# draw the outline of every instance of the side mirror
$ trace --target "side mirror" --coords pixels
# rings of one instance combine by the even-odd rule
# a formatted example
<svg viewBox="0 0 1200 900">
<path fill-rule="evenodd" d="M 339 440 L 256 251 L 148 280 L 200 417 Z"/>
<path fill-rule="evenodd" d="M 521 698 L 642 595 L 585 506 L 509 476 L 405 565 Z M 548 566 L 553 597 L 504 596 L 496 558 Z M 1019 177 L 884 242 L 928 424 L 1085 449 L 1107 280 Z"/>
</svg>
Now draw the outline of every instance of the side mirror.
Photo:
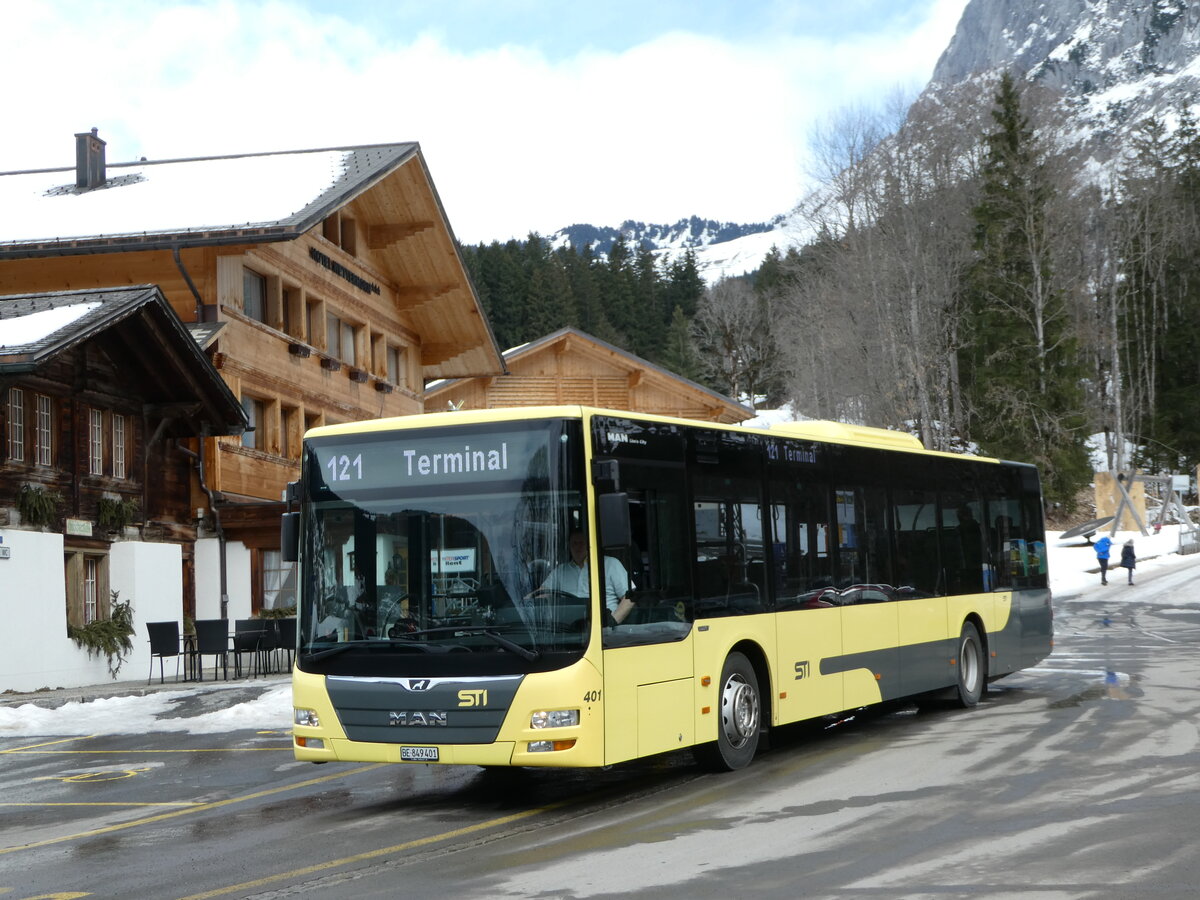
<svg viewBox="0 0 1200 900">
<path fill-rule="evenodd" d="M 596 491 L 600 494 L 606 494 L 615 492 L 620 490 L 619 477 L 619 465 L 616 459 L 595 459 L 592 464 L 592 478 Z"/>
<path fill-rule="evenodd" d="M 287 512 L 282 514 L 281 523 L 281 557 L 284 562 L 297 562 L 299 553 L 300 516 L 299 512 Z"/>
<path fill-rule="evenodd" d="M 624 548 L 631 545 L 630 511 L 628 495 L 624 493 L 610 493 L 597 496 L 597 508 L 600 540 L 604 550 Z"/>
</svg>

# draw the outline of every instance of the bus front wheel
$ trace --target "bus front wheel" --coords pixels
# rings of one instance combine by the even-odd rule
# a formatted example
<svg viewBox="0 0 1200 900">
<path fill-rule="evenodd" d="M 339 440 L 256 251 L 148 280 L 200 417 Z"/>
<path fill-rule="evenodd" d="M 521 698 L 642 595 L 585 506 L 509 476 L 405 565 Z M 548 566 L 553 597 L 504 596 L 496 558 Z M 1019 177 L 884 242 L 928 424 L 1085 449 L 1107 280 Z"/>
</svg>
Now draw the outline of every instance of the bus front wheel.
<svg viewBox="0 0 1200 900">
<path fill-rule="evenodd" d="M 719 771 L 733 771 L 749 765 L 755 754 L 761 733 L 762 707 L 756 673 L 749 661 L 742 653 L 734 652 L 729 655 L 724 664 L 719 687 L 718 703 L 719 719 L 717 741 L 697 747 L 697 756 L 706 767 Z"/>
<path fill-rule="evenodd" d="M 964 623 L 959 640 L 957 662 L 957 688 L 956 697 L 958 705 L 965 708 L 973 707 L 978 704 L 985 691 L 986 685 L 986 660 L 979 632 L 974 623 L 968 621 Z"/>
</svg>

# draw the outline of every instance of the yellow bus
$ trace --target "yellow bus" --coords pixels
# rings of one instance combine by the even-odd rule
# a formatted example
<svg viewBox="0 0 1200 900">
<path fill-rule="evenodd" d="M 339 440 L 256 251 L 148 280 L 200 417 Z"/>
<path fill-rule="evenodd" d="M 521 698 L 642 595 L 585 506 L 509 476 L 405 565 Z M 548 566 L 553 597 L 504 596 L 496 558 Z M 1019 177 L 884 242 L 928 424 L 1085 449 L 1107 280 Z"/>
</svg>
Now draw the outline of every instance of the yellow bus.
<svg viewBox="0 0 1200 900">
<path fill-rule="evenodd" d="M 973 707 L 993 680 L 1044 659 L 1051 650 L 1052 622 L 1038 472 L 1026 464 L 926 451 L 908 434 L 822 422 L 803 422 L 757 429 L 574 406 L 439 413 L 314 428 L 305 437 L 301 480 L 291 485 L 283 530 L 285 553 L 299 560 L 298 647 L 293 676 L 295 758 L 302 760 L 525 766 L 597 767 L 689 747 L 714 769 L 738 769 L 750 763 L 765 729 L 914 695 Z"/>
</svg>

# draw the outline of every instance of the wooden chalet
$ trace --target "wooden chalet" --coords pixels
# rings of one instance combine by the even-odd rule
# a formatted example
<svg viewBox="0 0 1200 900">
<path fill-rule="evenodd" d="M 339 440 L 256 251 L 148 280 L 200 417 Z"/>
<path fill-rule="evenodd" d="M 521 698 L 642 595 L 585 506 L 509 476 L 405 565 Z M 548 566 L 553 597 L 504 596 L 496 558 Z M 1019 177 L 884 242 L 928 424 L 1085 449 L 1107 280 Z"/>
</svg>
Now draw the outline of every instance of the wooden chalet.
<svg viewBox="0 0 1200 900">
<path fill-rule="evenodd" d="M 408 143 L 113 164 L 105 160 L 105 143 L 94 131 L 76 135 L 75 167 L 0 173 L 0 295 L 154 284 L 194 337 L 244 411 L 250 427 L 239 437 L 219 428 L 193 447 L 199 462 L 182 452 L 163 464 L 191 479 L 189 496 L 172 498 L 177 508 L 164 517 L 175 540 L 218 540 L 220 584 L 211 575 L 212 566 L 196 567 L 199 614 L 235 614 L 288 603 L 278 551 L 280 502 L 286 483 L 298 476 L 302 434 L 315 425 L 423 412 L 423 389 L 428 380 L 503 375 L 504 363 L 459 253 L 418 144 Z M 149 381 L 182 377 L 176 369 L 148 370 L 139 366 L 130 370 Z M 132 365 L 132 351 L 114 362 Z"/>
<path fill-rule="evenodd" d="M 739 423 L 756 415 L 752 409 L 637 356 L 576 329 L 568 327 L 508 351 L 503 355 L 509 374 L 454 379 L 431 384 L 424 397 L 427 412 L 449 409 L 478 409 L 517 406 L 581 404 L 724 423 Z"/>
<path fill-rule="evenodd" d="M 240 436 L 246 425 L 243 408 L 156 286 L 142 286 L 0 296 L 0 525 L 60 532 L 66 568 L 63 583 L 69 624 L 79 625 L 107 615 L 110 547 L 131 527 L 163 541 L 179 537 L 180 514 L 192 501 L 187 467 L 180 467 L 176 443 L 204 435 Z M 54 580 L 30 553 L 15 559 L 5 553 L 2 584 L 37 583 L 39 595 L 49 594 Z"/>
</svg>

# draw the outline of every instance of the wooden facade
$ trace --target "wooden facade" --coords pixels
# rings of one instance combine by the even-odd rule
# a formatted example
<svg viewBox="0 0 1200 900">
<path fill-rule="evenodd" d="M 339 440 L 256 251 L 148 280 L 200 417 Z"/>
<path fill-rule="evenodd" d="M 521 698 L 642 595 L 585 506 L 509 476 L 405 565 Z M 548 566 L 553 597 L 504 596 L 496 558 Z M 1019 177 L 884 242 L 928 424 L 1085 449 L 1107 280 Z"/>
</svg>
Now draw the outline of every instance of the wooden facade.
<svg viewBox="0 0 1200 900">
<path fill-rule="evenodd" d="M 185 495 L 171 486 L 169 503 L 182 540 L 203 509 L 222 540 L 240 541 L 254 550 L 278 548 L 280 501 L 288 481 L 298 478 L 302 434 L 317 425 L 422 412 L 424 384 L 431 379 L 499 375 L 505 368 L 416 143 L 249 156 L 106 165 L 100 157 L 100 183 L 84 183 L 84 175 L 69 169 L 0 174 L 0 203 L 10 202 L 9 222 L 0 222 L 0 295 L 154 284 L 182 322 L 189 323 L 220 377 L 245 410 L 251 428 L 240 436 L 212 436 L 203 441 L 198 459 L 181 453 L 162 461 L 164 487 L 181 479 L 189 485 Z M 298 176 L 293 188 L 287 172 L 332 169 L 316 189 Z M 93 233 L 77 234 L 78 221 L 95 221 Z M 261 209 L 267 212 L 248 222 L 232 221 Z M 198 218 L 200 209 L 215 210 L 216 220 Z"/>
<path fill-rule="evenodd" d="M 431 385 L 424 398 L 427 412 L 449 409 L 477 409 L 519 406 L 576 404 L 726 423 L 744 422 L 755 414 L 752 409 L 579 330 L 567 328 L 504 353 L 509 375 L 448 380 Z"/>
<path fill-rule="evenodd" d="M 194 542 L 195 530 L 188 511 L 192 490 L 188 465 L 181 465 L 180 445 L 194 455 L 200 434 L 239 434 L 245 425 L 241 407 L 155 286 L 0 297 L 0 525 L 49 529 L 63 532 L 67 571 L 68 621 L 79 625 L 105 610 L 85 611 L 82 590 L 88 560 L 102 559 L 114 539 L 124 538 L 127 527 L 161 540 Z M 92 597 L 104 608 L 108 599 L 105 565 L 94 566 Z M 67 323 L 42 337 L 29 337 L 36 316 Z"/>
</svg>

